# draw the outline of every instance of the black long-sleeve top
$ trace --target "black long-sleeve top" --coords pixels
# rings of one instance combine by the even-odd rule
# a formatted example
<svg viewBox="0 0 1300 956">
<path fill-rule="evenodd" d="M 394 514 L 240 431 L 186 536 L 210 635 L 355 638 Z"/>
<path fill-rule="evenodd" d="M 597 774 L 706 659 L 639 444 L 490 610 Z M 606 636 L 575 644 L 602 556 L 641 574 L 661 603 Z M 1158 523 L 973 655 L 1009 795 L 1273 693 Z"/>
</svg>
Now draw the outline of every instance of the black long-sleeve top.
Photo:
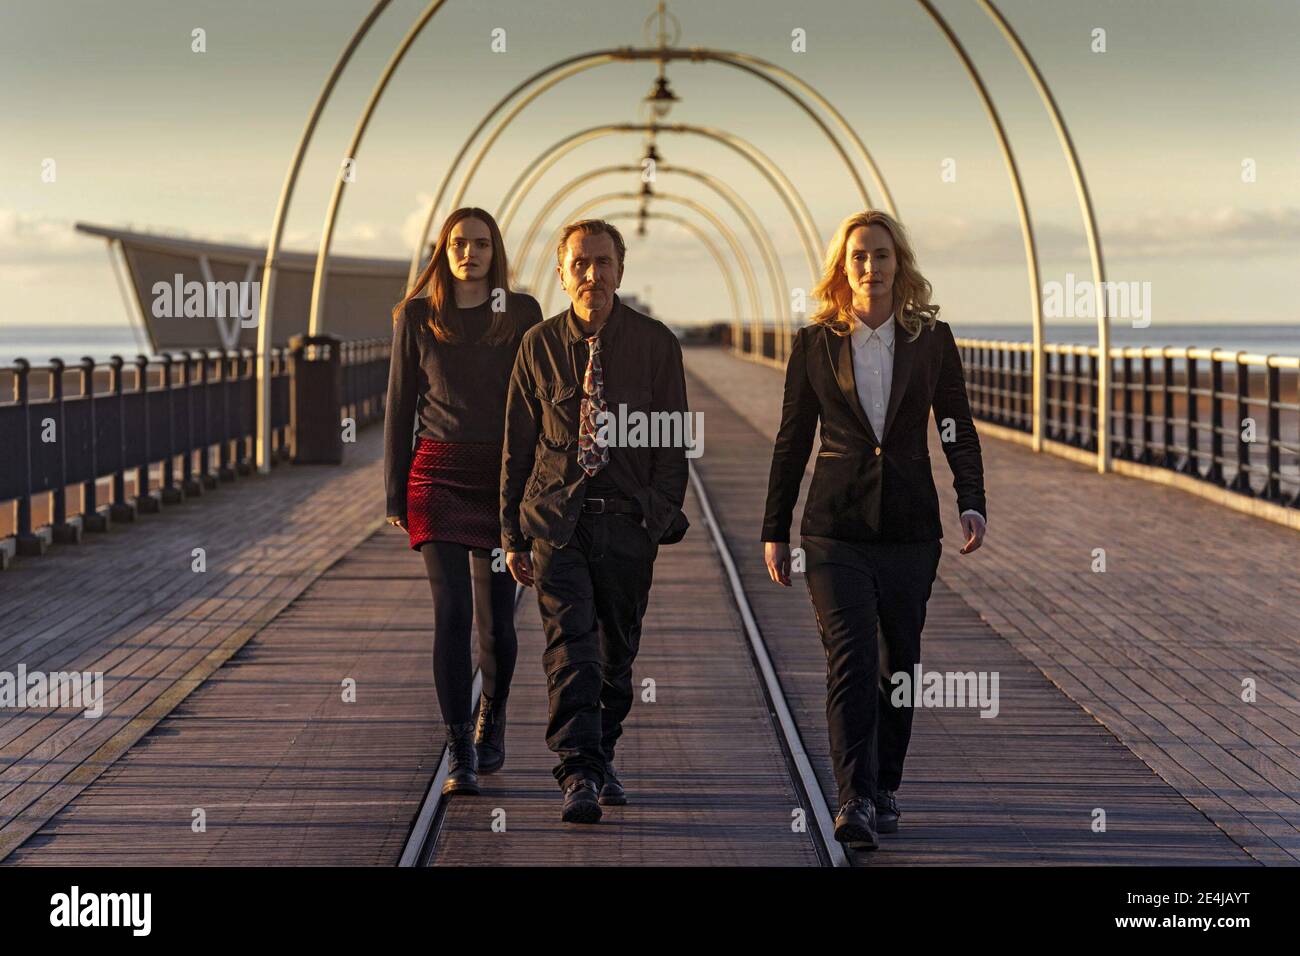
<svg viewBox="0 0 1300 956">
<path fill-rule="evenodd" d="M 514 327 L 508 342 L 488 345 L 477 340 L 492 321 L 491 297 L 481 305 L 467 309 L 447 308 L 446 323 L 462 341 L 439 342 L 427 324 L 431 306 L 426 296 L 408 301 L 403 319 L 394 324 L 385 418 L 384 472 L 388 515 L 405 518 L 407 481 L 416 437 L 444 442 L 503 443 L 507 391 L 516 353 L 524 332 L 542 319 L 540 306 L 532 296 L 520 293 L 507 294 L 506 312 Z"/>
</svg>

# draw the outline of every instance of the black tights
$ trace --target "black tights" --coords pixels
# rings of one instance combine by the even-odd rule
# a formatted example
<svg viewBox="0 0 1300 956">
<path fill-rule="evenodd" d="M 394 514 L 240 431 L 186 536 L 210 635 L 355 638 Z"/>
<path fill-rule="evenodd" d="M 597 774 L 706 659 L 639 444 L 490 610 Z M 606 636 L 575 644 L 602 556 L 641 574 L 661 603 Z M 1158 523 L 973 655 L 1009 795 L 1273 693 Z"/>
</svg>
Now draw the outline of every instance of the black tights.
<svg viewBox="0 0 1300 956">
<path fill-rule="evenodd" d="M 507 697 L 517 657 L 517 640 L 514 625 L 515 582 L 507 569 L 494 573 L 489 552 L 450 542 L 430 541 L 420 547 L 431 588 L 434 606 L 434 629 L 433 670 L 438 699 L 444 723 L 465 723 L 472 718 L 471 624 L 477 624 L 480 666 L 483 677 L 483 693 L 492 699 Z"/>
</svg>

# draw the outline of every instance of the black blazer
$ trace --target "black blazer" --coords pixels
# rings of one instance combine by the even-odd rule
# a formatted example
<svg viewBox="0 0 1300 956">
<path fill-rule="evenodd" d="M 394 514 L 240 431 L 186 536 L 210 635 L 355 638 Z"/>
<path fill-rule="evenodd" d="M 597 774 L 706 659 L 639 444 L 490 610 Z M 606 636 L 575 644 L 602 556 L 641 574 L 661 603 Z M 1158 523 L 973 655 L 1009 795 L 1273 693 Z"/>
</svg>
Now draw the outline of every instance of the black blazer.
<svg viewBox="0 0 1300 956">
<path fill-rule="evenodd" d="M 788 542 L 790 524 L 818 422 L 821 426 L 821 442 L 799 533 L 855 541 L 922 541 L 942 538 L 937 496 L 928 451 L 928 429 L 932 407 L 942 438 L 945 419 L 953 420 L 953 438 L 942 445 L 952 473 L 960 511 L 974 509 L 987 518 L 980 444 L 970 412 L 958 350 L 948 323 L 938 321 L 912 341 L 901 325 L 896 327 L 891 388 L 883 434 L 877 438 L 860 404 L 855 386 L 851 337 L 838 335 L 822 325 L 805 326 L 795 335 L 787 369 L 781 425 L 775 441 L 761 540 Z"/>
</svg>

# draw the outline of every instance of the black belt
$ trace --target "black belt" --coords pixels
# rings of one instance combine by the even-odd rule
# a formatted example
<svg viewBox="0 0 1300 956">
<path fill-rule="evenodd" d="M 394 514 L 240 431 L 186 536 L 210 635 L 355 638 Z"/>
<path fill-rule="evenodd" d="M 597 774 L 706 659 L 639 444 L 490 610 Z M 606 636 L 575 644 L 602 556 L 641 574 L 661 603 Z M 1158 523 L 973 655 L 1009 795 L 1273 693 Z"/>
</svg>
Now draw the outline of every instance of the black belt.
<svg viewBox="0 0 1300 956">
<path fill-rule="evenodd" d="M 605 513 L 634 515 L 640 517 L 641 509 L 638 503 L 634 500 L 615 498 L 584 498 L 582 504 L 583 513 L 605 514 Z"/>
</svg>

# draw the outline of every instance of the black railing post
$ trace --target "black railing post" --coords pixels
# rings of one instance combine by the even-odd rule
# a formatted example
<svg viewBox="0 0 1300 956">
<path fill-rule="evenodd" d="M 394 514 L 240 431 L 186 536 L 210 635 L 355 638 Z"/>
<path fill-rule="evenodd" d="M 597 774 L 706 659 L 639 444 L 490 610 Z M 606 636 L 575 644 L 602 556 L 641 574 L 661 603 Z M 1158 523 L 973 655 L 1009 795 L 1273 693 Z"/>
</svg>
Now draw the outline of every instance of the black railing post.
<svg viewBox="0 0 1300 956">
<path fill-rule="evenodd" d="M 292 458 L 290 434 L 292 423 L 290 409 L 292 398 L 292 381 L 289 366 L 289 353 L 286 348 L 281 347 L 276 350 L 278 375 L 282 383 L 283 393 L 282 408 L 285 412 L 284 420 L 279 429 L 280 443 L 277 453 L 278 461 L 288 461 Z"/>
<path fill-rule="evenodd" d="M 237 436 L 235 465 L 236 471 L 240 476 L 248 476 L 253 473 L 249 457 L 250 442 L 254 439 L 244 430 L 245 412 L 245 383 L 254 372 L 254 365 L 249 361 L 250 349 L 240 348 L 236 354 L 237 371 L 235 377 L 237 416 L 238 425 L 236 431 Z"/>
<path fill-rule="evenodd" d="M 1250 413 L 1250 366 L 1240 358 L 1243 352 L 1238 352 L 1236 363 L 1236 418 L 1237 470 L 1229 486 L 1231 490 L 1250 496 L 1255 495 L 1250 481 L 1251 463 L 1250 443 L 1244 437 L 1246 417 L 1253 418 Z M 1254 422 L 1253 433 L 1256 440 L 1258 439 L 1258 422 Z"/>
<path fill-rule="evenodd" d="M 1133 416 L 1133 387 L 1131 358 L 1126 349 L 1121 356 L 1122 421 L 1121 432 L 1121 441 L 1115 453 L 1117 457 L 1133 460 L 1135 456 L 1133 445 L 1132 420 Z"/>
<path fill-rule="evenodd" d="M 1225 485 L 1223 470 L 1223 433 L 1224 429 L 1223 410 L 1223 385 L 1222 362 L 1217 356 L 1217 351 L 1211 353 L 1210 365 L 1211 431 L 1211 462 L 1204 479 L 1219 486 Z"/>
<path fill-rule="evenodd" d="M 229 351 L 221 350 L 215 360 L 215 367 L 220 371 L 219 386 L 221 396 L 218 434 L 218 477 L 221 482 L 233 482 L 236 476 L 231 464 L 231 408 Z"/>
<path fill-rule="evenodd" d="M 1018 383 L 1018 399 L 1017 403 L 1019 411 L 1018 425 L 1022 430 L 1032 433 L 1032 354 L 1026 350 L 1019 350 L 1017 362 L 1019 370 Z"/>
<path fill-rule="evenodd" d="M 218 485 L 218 480 L 211 470 L 210 446 L 212 442 L 212 436 L 210 408 L 210 358 L 208 350 L 204 349 L 199 352 L 198 362 L 199 378 L 197 385 L 200 402 L 200 423 L 195 436 L 198 443 L 199 455 L 199 480 L 205 489 L 215 489 Z"/>
<path fill-rule="evenodd" d="M 51 531 L 54 541 L 61 543 L 80 543 L 82 535 L 81 522 L 68 522 L 66 494 L 68 483 L 68 448 L 67 413 L 64 386 L 65 363 L 58 357 L 49 359 L 50 377 L 50 397 L 56 409 L 56 441 L 58 446 L 57 463 L 58 469 L 56 486 L 53 492 L 53 509 L 51 519 Z"/>
<path fill-rule="evenodd" d="M 1268 365 L 1266 372 L 1267 412 L 1268 416 L 1268 441 L 1266 457 L 1267 478 L 1264 486 L 1263 497 L 1272 502 L 1281 503 L 1283 499 L 1280 477 L 1281 461 L 1280 408 L 1281 398 L 1281 370 L 1278 366 Z"/>
<path fill-rule="evenodd" d="M 1089 386 L 1088 390 L 1089 414 L 1089 440 L 1087 450 L 1096 450 L 1100 440 L 1101 428 L 1108 427 L 1108 423 L 1098 422 L 1099 373 L 1099 350 L 1089 349 Z"/>
<path fill-rule="evenodd" d="M 142 459 L 137 469 L 137 489 L 136 500 L 137 510 L 141 513 L 158 513 L 161 509 L 161 500 L 152 493 L 150 483 L 150 469 L 153 458 L 151 413 L 149 407 L 148 370 L 149 358 L 138 354 L 135 360 L 137 388 L 142 409 L 143 448 Z"/>
<path fill-rule="evenodd" d="M 22 556 L 39 556 L 45 552 L 47 545 L 45 538 L 33 532 L 32 502 L 33 492 L 32 464 L 33 452 L 32 429 L 29 384 L 30 364 L 26 359 L 18 358 L 13 363 L 15 379 L 15 400 L 22 409 L 23 439 L 16 451 L 22 456 L 21 474 L 23 491 L 17 502 L 17 519 L 15 553 Z"/>
<path fill-rule="evenodd" d="M 166 504 L 174 504 L 183 501 L 184 493 L 175 481 L 175 458 L 177 451 L 177 426 L 176 389 L 173 382 L 173 372 L 174 360 L 170 352 L 162 352 L 161 359 L 167 416 L 167 433 L 165 454 L 162 466 L 162 486 L 160 490 L 161 500 Z"/>
<path fill-rule="evenodd" d="M 124 359 L 119 355 L 112 355 L 109 362 L 111 390 L 113 397 L 113 413 L 116 427 L 117 465 L 113 475 L 113 500 L 109 507 L 111 516 L 114 521 L 134 521 L 136 514 L 135 504 L 126 499 L 125 486 L 126 451 L 126 422 L 123 368 L 125 364 Z"/>
<path fill-rule="evenodd" d="M 1144 347 L 1141 357 L 1141 381 L 1142 399 L 1141 403 L 1142 425 L 1141 451 L 1138 460 L 1146 465 L 1154 464 L 1156 459 L 1152 449 L 1153 441 L 1153 369 L 1152 358 Z"/>
<path fill-rule="evenodd" d="M 1180 470 L 1184 473 L 1200 477 L 1198 460 L 1199 446 L 1197 379 L 1197 359 L 1191 355 L 1191 350 L 1184 351 L 1185 359 L 1185 380 L 1184 387 L 1186 407 L 1185 416 L 1187 435 L 1187 451 L 1183 466 Z"/>
<path fill-rule="evenodd" d="M 199 496 L 203 491 L 202 482 L 195 478 L 193 457 L 196 446 L 196 380 L 196 357 L 188 349 L 181 352 L 183 363 L 182 383 L 185 406 L 185 434 L 181 444 L 183 451 L 181 488 L 186 497 Z"/>
<path fill-rule="evenodd" d="M 101 511 L 98 504 L 98 480 L 99 476 L 98 451 L 99 444 L 97 418 L 98 411 L 95 390 L 95 363 L 93 358 L 86 356 L 79 361 L 81 394 L 86 398 L 88 404 L 89 452 L 90 459 L 89 478 L 83 482 L 83 504 L 82 525 L 85 531 L 98 533 L 107 531 L 111 525 L 111 516 L 107 510 Z"/>
<path fill-rule="evenodd" d="M 1083 358 L 1079 351 L 1075 350 L 1071 354 L 1071 381 L 1070 385 L 1071 397 L 1071 426 L 1069 440 L 1070 444 L 1077 447 L 1086 447 L 1086 441 L 1083 431 Z"/>
<path fill-rule="evenodd" d="M 1174 419 L 1174 358 L 1169 353 L 1171 347 L 1165 347 L 1162 351 L 1162 384 L 1163 454 L 1160 461 L 1161 466 L 1170 469 L 1176 469 L 1178 462 L 1175 446 Z"/>
</svg>

